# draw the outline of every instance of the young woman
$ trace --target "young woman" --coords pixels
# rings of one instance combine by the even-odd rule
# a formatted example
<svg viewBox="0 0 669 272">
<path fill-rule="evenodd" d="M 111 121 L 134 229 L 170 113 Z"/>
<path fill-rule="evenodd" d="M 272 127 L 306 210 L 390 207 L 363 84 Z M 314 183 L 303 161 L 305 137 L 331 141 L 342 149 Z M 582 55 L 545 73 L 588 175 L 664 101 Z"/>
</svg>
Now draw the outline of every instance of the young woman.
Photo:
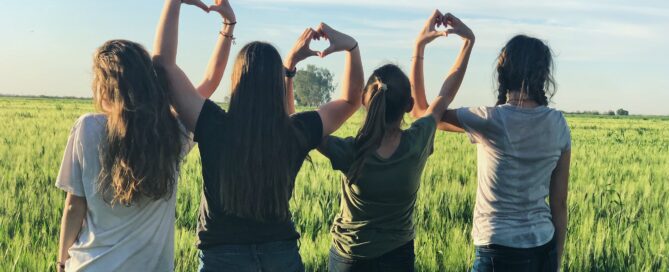
<svg viewBox="0 0 669 272">
<path fill-rule="evenodd" d="M 341 210 L 332 225 L 333 245 L 330 251 L 329 271 L 413 271 L 415 259 L 413 241 L 415 236 L 413 213 L 421 177 L 426 161 L 431 154 L 437 122 L 441 117 L 458 90 L 465 72 L 474 41 L 473 34 L 463 23 L 451 30 L 466 40 L 457 60 L 442 87 L 439 95 L 425 110 L 422 117 L 417 120 L 406 130 L 400 129 L 404 115 L 413 109 L 410 80 L 397 66 L 389 64 L 376 69 L 367 82 L 363 95 L 363 104 L 367 111 L 365 122 L 355 137 L 341 138 L 331 136 L 326 138 L 319 149 L 331 162 L 333 168 L 344 173 L 346 178 L 342 181 Z M 434 32 L 434 26 L 441 23 L 440 13 L 435 12 L 428 21 L 426 29 L 416 42 L 423 44 L 446 33 Z"/>
<path fill-rule="evenodd" d="M 174 261 L 174 232 L 176 191 L 180 163 L 192 146 L 192 141 L 171 110 L 171 100 L 163 80 L 157 76 L 150 56 L 140 44 L 124 40 L 113 40 L 107 42 L 96 51 L 93 62 L 93 90 L 94 102 L 101 113 L 87 114 L 78 119 L 71 132 L 56 185 L 67 192 L 61 226 L 59 249 L 58 270 L 87 271 L 173 271 Z M 198 93 L 206 97 L 210 96 L 220 82 L 230 46 L 229 42 L 223 41 L 218 44 Z"/>
<path fill-rule="evenodd" d="M 252 42 L 242 47 L 233 67 L 230 105 L 227 112 L 198 93 L 176 63 L 177 36 L 180 0 L 166 0 L 165 9 L 157 31 L 155 59 L 160 68 L 169 78 L 169 90 L 174 97 L 179 117 L 188 129 L 193 132 L 200 149 L 204 182 L 198 229 L 198 247 L 200 251 L 200 271 L 303 271 L 304 267 L 298 252 L 297 241 L 299 237 L 292 221 L 289 206 L 296 176 L 309 151 L 317 147 L 323 138 L 336 130 L 359 108 L 363 83 L 363 73 L 357 41 L 323 24 L 318 31 L 307 29 L 286 61 L 288 67 L 284 67 L 280 55 L 274 47 L 266 43 Z M 294 67 L 301 59 L 318 54 L 308 48 L 309 40 L 323 36 L 328 38 L 332 46 L 320 56 L 347 50 L 342 93 L 343 97 L 321 106 L 318 110 L 289 115 L 291 102 L 287 98 L 286 77 L 294 75 Z M 221 10 L 225 20 L 225 29 L 219 34 L 225 39 L 232 39 L 234 26 L 237 22 L 231 8 L 227 7 Z"/>
<path fill-rule="evenodd" d="M 448 131 L 465 132 L 478 149 L 478 186 L 472 233 L 476 254 L 473 271 L 557 271 L 563 251 L 567 224 L 567 191 L 570 155 L 570 132 L 564 117 L 559 111 L 547 107 L 553 89 L 551 49 L 538 39 L 520 35 L 511 39 L 501 51 L 497 63 L 498 99 L 495 107 L 462 108 L 446 111 L 439 128 Z M 416 103 L 413 113 L 418 116 L 428 109 L 423 82 L 422 58 L 415 58 L 413 63 L 412 78 Z M 452 15 L 445 15 L 443 23 L 454 28 L 463 23 Z M 425 46 L 416 46 L 416 56 L 422 56 Z M 545 202 L 549 196 L 549 205 Z"/>
</svg>

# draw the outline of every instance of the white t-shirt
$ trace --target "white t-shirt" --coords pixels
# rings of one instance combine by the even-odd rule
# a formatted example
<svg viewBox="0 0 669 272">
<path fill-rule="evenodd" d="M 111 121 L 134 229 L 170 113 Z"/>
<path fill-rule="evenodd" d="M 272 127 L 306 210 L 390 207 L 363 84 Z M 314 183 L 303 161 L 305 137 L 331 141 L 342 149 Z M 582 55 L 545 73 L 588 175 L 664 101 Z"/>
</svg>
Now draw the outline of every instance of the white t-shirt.
<svg viewBox="0 0 669 272">
<path fill-rule="evenodd" d="M 66 271 L 174 271 L 174 230 L 176 210 L 176 183 L 174 193 L 169 199 L 152 200 L 144 199 L 130 206 L 119 205 L 109 206 L 98 193 L 97 188 L 100 163 L 99 145 L 105 134 L 106 116 L 99 114 L 86 114 L 79 118 L 71 131 L 57 180 L 56 186 L 69 193 L 86 198 L 87 206 L 87 213 L 77 240 L 69 250 L 70 259 L 66 261 Z M 184 132 L 183 149 L 181 158 L 185 157 L 193 146 L 191 138 Z M 177 178 L 179 170 L 177 166 L 175 173 Z"/>
<path fill-rule="evenodd" d="M 462 108 L 457 110 L 458 119 L 472 142 L 477 144 L 478 175 L 478 183 L 472 230 L 474 245 L 483 245 L 494 244 L 518 248 L 529 248 L 543 245 L 549 242 L 554 234 L 554 227 L 552 223 L 550 209 L 546 201 L 549 191 L 551 176 L 562 153 L 572 148 L 569 128 L 562 113 L 556 110 L 543 106 L 532 108 L 521 108 L 506 104 L 495 107 Z"/>
</svg>

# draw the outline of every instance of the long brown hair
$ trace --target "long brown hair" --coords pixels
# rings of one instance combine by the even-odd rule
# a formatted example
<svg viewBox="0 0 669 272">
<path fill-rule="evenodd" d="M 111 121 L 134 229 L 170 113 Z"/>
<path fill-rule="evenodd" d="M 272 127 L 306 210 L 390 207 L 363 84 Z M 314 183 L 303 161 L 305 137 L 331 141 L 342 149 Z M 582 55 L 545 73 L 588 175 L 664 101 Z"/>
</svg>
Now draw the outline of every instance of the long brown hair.
<svg viewBox="0 0 669 272">
<path fill-rule="evenodd" d="M 553 67 L 553 61 L 551 49 L 541 40 L 523 35 L 518 35 L 509 40 L 499 54 L 496 68 L 498 85 L 498 98 L 497 105 L 505 104 L 507 101 L 507 94 L 511 91 L 519 91 L 530 99 L 534 100 L 537 104 L 547 106 L 555 91 L 555 82 L 552 75 Z"/>
<path fill-rule="evenodd" d="M 243 47 L 236 58 L 232 74 L 230 104 L 226 122 L 227 130 L 225 142 L 221 155 L 220 186 L 221 205 L 224 213 L 262 221 L 288 220 L 290 216 L 289 203 L 294 187 L 294 161 L 304 141 L 296 131 L 286 110 L 286 91 L 284 81 L 284 70 L 281 58 L 278 52 L 272 45 L 261 42 L 252 42 Z"/>
<path fill-rule="evenodd" d="M 394 125 L 403 118 L 404 114 L 410 111 L 413 104 L 411 96 L 411 87 L 409 79 L 400 68 L 392 64 L 387 64 L 375 70 L 369 78 L 363 93 L 363 97 L 370 97 L 362 100 L 367 109 L 367 113 L 364 124 L 359 131 L 355 139 L 355 144 L 357 151 L 355 160 L 347 172 L 347 176 L 351 184 L 356 182 L 365 163 L 366 158 L 379 147 L 385 134 L 391 130 L 400 128 Z"/>
<path fill-rule="evenodd" d="M 104 199 L 112 205 L 119 203 L 123 205 L 131 205 L 142 196 L 155 200 L 172 197 L 176 181 L 175 172 L 178 166 L 182 142 L 178 123 L 171 109 L 170 98 L 154 69 L 150 56 L 142 46 L 133 42 L 122 40 L 111 40 L 102 45 L 94 55 L 93 78 L 94 101 L 97 108 L 106 114 L 107 118 L 105 137 L 101 144 L 100 160 L 101 164 L 98 189 Z"/>
</svg>

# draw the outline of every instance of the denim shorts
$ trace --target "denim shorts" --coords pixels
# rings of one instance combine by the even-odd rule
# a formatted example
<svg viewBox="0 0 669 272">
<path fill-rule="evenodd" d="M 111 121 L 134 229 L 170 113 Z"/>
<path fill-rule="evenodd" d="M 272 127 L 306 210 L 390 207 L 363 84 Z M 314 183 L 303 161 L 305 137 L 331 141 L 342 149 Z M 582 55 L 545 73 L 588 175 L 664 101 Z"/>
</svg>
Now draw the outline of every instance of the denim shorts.
<svg viewBox="0 0 669 272">
<path fill-rule="evenodd" d="M 341 255 L 333 248 L 330 249 L 329 258 L 329 271 L 334 272 L 352 272 L 356 271 L 367 272 L 383 271 L 394 272 L 411 272 L 415 271 L 414 265 L 415 261 L 414 244 L 413 240 L 377 258 L 369 259 L 351 259 Z"/>
<path fill-rule="evenodd" d="M 496 245 L 476 246 L 476 257 L 471 272 L 507 272 L 505 271 L 514 272 L 551 272 L 558 271 L 557 250 L 555 236 L 550 242 L 544 245 L 532 248 L 515 248 Z"/>
<path fill-rule="evenodd" d="M 249 272 L 267 271 L 270 272 L 274 271 L 289 272 L 301 272 L 305 270 L 299 252 L 296 239 L 288 241 L 281 241 L 258 244 L 238 245 L 222 245 L 200 250 L 199 255 L 200 263 L 199 272 L 222 271 Z"/>
</svg>

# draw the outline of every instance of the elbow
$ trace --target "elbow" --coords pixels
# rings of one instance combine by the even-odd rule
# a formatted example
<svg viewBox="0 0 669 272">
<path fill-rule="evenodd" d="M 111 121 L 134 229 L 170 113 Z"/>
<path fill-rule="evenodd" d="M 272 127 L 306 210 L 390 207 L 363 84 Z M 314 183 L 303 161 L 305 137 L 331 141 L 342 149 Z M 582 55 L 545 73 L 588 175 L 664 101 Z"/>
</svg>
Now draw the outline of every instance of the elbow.
<svg viewBox="0 0 669 272">
<path fill-rule="evenodd" d="M 420 118 L 422 114 L 417 110 L 416 111 L 415 109 L 410 112 L 410 116 L 415 119 L 416 119 Z"/>
<path fill-rule="evenodd" d="M 72 199 L 72 201 L 68 201 L 65 205 L 64 209 L 67 216 L 72 218 L 76 217 L 80 217 L 84 215 L 85 214 L 87 209 L 87 205 L 84 199 Z"/>
</svg>

